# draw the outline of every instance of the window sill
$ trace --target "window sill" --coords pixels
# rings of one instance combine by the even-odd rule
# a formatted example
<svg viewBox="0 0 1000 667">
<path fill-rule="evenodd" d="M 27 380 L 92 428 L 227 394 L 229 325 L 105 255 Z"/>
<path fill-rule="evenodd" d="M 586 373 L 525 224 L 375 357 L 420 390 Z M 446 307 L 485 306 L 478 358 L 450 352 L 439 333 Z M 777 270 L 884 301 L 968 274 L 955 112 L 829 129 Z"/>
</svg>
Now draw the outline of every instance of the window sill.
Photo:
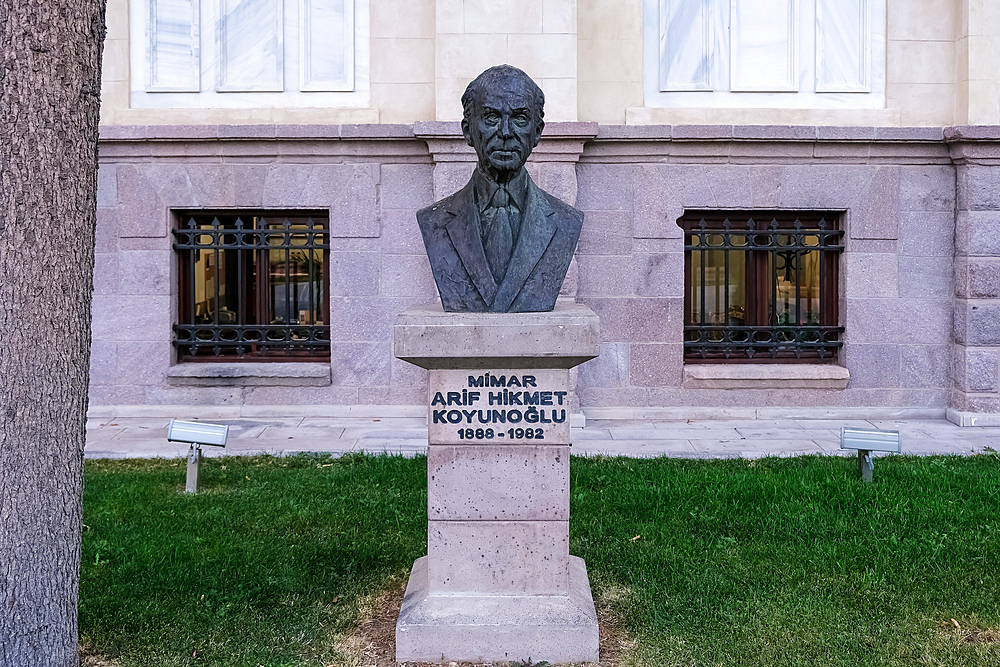
<svg viewBox="0 0 1000 667">
<path fill-rule="evenodd" d="M 692 389 L 812 389 L 841 390 L 846 389 L 849 381 L 849 373 L 847 368 L 835 365 L 803 364 L 759 364 L 692 364 L 684 366 L 682 387 Z"/>
<path fill-rule="evenodd" d="M 171 367 L 167 373 L 169 384 L 196 386 L 328 386 L 332 383 L 331 365 L 327 363 L 289 363 L 285 362 L 267 363 L 227 363 L 207 362 L 178 364 Z"/>
</svg>

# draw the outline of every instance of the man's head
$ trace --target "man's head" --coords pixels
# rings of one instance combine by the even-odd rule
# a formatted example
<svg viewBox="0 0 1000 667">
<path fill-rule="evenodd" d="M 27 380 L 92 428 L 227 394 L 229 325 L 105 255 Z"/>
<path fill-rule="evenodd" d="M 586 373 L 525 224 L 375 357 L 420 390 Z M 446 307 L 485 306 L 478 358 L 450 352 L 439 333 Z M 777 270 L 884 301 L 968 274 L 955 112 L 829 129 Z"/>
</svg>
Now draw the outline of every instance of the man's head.
<svg viewBox="0 0 1000 667">
<path fill-rule="evenodd" d="M 475 148 L 481 169 L 499 182 L 505 182 L 520 171 L 532 149 L 537 145 L 544 126 L 543 115 L 544 95 L 540 88 L 520 69 L 507 65 L 501 65 L 487 69 L 470 83 L 462 97 L 464 113 L 462 128 L 467 143 Z"/>
</svg>

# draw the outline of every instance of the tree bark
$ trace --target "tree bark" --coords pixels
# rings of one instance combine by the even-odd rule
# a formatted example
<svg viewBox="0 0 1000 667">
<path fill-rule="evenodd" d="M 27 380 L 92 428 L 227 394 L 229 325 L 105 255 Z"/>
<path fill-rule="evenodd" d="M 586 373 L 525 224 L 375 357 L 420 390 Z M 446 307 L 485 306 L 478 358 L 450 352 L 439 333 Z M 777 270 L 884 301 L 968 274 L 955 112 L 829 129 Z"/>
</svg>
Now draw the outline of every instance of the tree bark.
<svg viewBox="0 0 1000 667">
<path fill-rule="evenodd" d="M 85 442 L 94 246 L 101 51 L 104 33 L 104 0 L 0 0 L 0 667 L 78 666 L 77 608 L 80 552 L 83 449 Z"/>
</svg>

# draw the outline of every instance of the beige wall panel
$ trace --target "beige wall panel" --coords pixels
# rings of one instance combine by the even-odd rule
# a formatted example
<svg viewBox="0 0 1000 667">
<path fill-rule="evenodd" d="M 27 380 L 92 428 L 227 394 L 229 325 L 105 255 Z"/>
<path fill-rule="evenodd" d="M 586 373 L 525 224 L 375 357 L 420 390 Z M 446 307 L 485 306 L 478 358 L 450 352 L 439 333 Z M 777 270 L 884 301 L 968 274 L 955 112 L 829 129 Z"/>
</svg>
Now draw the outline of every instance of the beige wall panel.
<svg viewBox="0 0 1000 667">
<path fill-rule="evenodd" d="M 459 78 L 437 79 L 435 83 L 435 119 L 456 121 L 462 119 L 463 111 L 460 99 L 473 76 Z"/>
<path fill-rule="evenodd" d="M 542 32 L 547 33 L 577 33 L 577 0 L 542 0 L 543 13 L 542 24 Z"/>
<path fill-rule="evenodd" d="M 1000 124 L 1000 93 L 997 82 L 1000 75 L 1000 5 L 994 0 L 962 0 L 962 18 L 960 26 L 960 37 L 968 37 L 967 59 L 959 61 L 958 70 L 968 81 L 968 91 L 962 91 L 959 104 L 966 112 L 958 116 L 958 122 L 972 124 Z"/>
<path fill-rule="evenodd" d="M 539 0 L 507 0 L 500 2 L 493 0 L 464 0 L 464 34 L 489 34 L 506 33 L 510 34 L 533 33 L 542 33 L 543 5 Z"/>
<path fill-rule="evenodd" d="M 933 83 L 937 84 L 952 83 L 956 80 L 955 42 L 921 41 L 890 41 L 888 51 L 887 74 L 887 85 L 918 83 Z"/>
<path fill-rule="evenodd" d="M 382 83 L 433 83 L 435 74 L 435 53 L 434 40 L 425 38 L 415 39 L 393 37 L 395 38 L 372 38 L 371 73 L 373 89 Z"/>
<path fill-rule="evenodd" d="M 107 32 L 106 39 L 127 39 L 129 34 L 129 5 L 128 0 L 107 0 L 105 17 Z"/>
<path fill-rule="evenodd" d="M 546 121 L 577 121 L 578 97 L 578 83 L 576 78 L 543 78 L 535 80 L 542 89 L 545 95 L 544 113 Z"/>
<path fill-rule="evenodd" d="M 999 12 L 995 0 L 959 0 L 963 5 L 963 23 L 969 35 L 987 35 L 996 34 L 996 22 Z"/>
<path fill-rule="evenodd" d="M 954 84 L 925 83 L 910 83 L 888 86 L 887 95 L 887 106 L 898 108 L 900 113 L 900 123 L 905 126 L 919 126 L 952 125 L 955 121 L 955 102 L 956 88 Z"/>
<path fill-rule="evenodd" d="M 1000 120 L 1000 87 L 996 80 L 975 80 L 967 83 L 969 88 L 968 97 L 968 121 L 962 121 L 976 124 L 997 124 Z"/>
<path fill-rule="evenodd" d="M 379 110 L 372 108 L 342 109 L 330 108 L 269 109 L 265 108 L 225 109 L 133 109 L 121 108 L 115 111 L 112 123 L 123 125 L 147 125 L 250 124 L 336 124 L 379 123 Z M 102 123 L 107 124 L 108 120 L 102 114 Z"/>
<path fill-rule="evenodd" d="M 951 41 L 958 35 L 961 18 L 961 8 L 964 0 L 889 0 L 887 22 L 888 40 L 924 40 Z"/>
<path fill-rule="evenodd" d="M 578 108 L 579 120 L 609 124 L 622 124 L 626 122 L 626 115 L 625 110 L 630 107 L 639 107 L 642 103 L 642 82 L 628 82 L 616 81 L 608 82 L 586 81 L 581 79 L 578 84 L 579 97 Z"/>
<path fill-rule="evenodd" d="M 641 86 L 642 78 L 642 56 L 641 47 L 636 40 L 601 39 L 581 39 L 579 41 L 578 68 L 580 81 L 603 82 L 638 82 Z"/>
<path fill-rule="evenodd" d="M 102 81 L 129 81 L 129 44 L 127 39 L 106 39 L 104 46 L 102 68 Z"/>
<path fill-rule="evenodd" d="M 460 34 L 464 32 L 465 19 L 464 18 L 464 0 L 435 0 L 436 34 Z"/>
<path fill-rule="evenodd" d="M 462 116 L 460 97 L 471 80 L 486 68 L 508 61 L 507 44 L 507 34 L 492 35 L 442 34 L 438 33 L 435 45 L 435 88 L 436 120 L 460 120 Z"/>
<path fill-rule="evenodd" d="M 435 71 L 436 119 L 441 120 L 459 120 L 462 115 L 460 96 L 470 81 L 487 67 L 507 63 L 525 70 L 546 92 L 546 117 L 551 120 L 576 120 L 577 106 L 577 77 L 576 0 L 512 0 L 500 3 L 489 0 L 438 0 L 437 5 L 437 34 L 435 48 Z"/>
<path fill-rule="evenodd" d="M 435 4 L 433 0 L 378 0 L 371 3 L 371 34 L 373 38 L 403 37 L 408 38 L 433 38 L 435 34 Z"/>
<path fill-rule="evenodd" d="M 708 109 L 635 107 L 626 109 L 627 124 L 714 125 L 750 124 L 771 125 L 891 126 L 900 124 L 900 112 L 899 108 L 842 110 L 818 109 Z M 932 125 L 941 123 L 916 123 Z"/>
<path fill-rule="evenodd" d="M 956 82 L 968 81 L 969 77 L 969 36 L 963 36 L 955 42 L 956 53 L 955 57 L 956 65 Z"/>
<path fill-rule="evenodd" d="M 580 0 L 577 10 L 578 18 L 578 33 L 581 39 L 625 39 L 638 40 L 640 44 L 640 55 L 643 26 L 642 0 Z"/>
<path fill-rule="evenodd" d="M 394 83 L 373 85 L 372 98 L 373 106 L 379 110 L 379 122 L 408 124 L 417 121 L 430 121 L 435 119 L 435 86 L 433 82 L 424 83 Z"/>
<path fill-rule="evenodd" d="M 534 79 L 549 78 L 577 78 L 577 47 L 575 35 L 510 34 L 508 38 L 508 63 L 524 70 Z"/>
<path fill-rule="evenodd" d="M 508 55 L 507 45 L 508 36 L 504 34 L 466 34 L 439 34 L 436 41 L 436 78 L 445 79 L 465 77 L 470 80 L 488 67 L 506 62 Z"/>
<path fill-rule="evenodd" d="M 363 123 L 380 123 L 380 115 L 378 109 L 372 108 L 344 109 L 324 108 L 291 108 L 287 109 L 274 109 L 268 115 L 269 121 L 250 121 L 284 124 L 340 124 Z M 266 112 L 269 110 L 251 110 L 257 112 Z"/>
<path fill-rule="evenodd" d="M 129 50 L 129 0 L 108 0 L 106 11 L 107 34 L 105 41 L 102 69 L 101 110 L 101 124 L 115 123 L 119 111 L 127 109 L 129 104 L 129 77 L 130 73 Z"/>
<path fill-rule="evenodd" d="M 643 46 L 642 41 L 643 27 L 642 0 L 582 0 L 577 6 L 578 52 L 578 118 L 583 121 L 606 123 L 625 123 L 626 109 L 643 105 L 642 78 Z"/>
<path fill-rule="evenodd" d="M 956 83 L 956 93 L 955 114 L 956 122 L 959 123 L 965 122 L 970 117 L 969 102 L 969 94 L 970 82 L 967 80 L 961 80 Z"/>
<path fill-rule="evenodd" d="M 998 50 L 1000 43 L 1000 35 L 993 36 L 979 35 L 970 35 L 964 41 L 968 52 L 963 55 L 968 59 L 967 72 L 969 79 L 993 79 L 1000 74 L 997 70 Z"/>
<path fill-rule="evenodd" d="M 101 125 L 109 125 L 119 123 L 119 118 L 123 111 L 127 111 L 130 94 L 130 88 L 127 81 L 102 81 L 100 121 Z"/>
</svg>

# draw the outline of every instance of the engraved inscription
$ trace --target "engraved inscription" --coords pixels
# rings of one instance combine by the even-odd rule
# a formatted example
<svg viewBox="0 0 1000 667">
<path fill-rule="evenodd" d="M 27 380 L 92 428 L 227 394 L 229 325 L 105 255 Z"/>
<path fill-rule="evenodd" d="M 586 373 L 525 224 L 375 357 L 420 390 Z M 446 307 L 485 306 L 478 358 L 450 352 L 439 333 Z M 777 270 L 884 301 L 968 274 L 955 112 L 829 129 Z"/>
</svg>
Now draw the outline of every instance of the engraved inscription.
<svg viewBox="0 0 1000 667">
<path fill-rule="evenodd" d="M 566 370 L 549 370 L 478 372 L 441 370 L 432 372 L 429 396 L 429 428 L 431 444 L 518 443 L 529 442 L 559 444 L 568 444 L 568 422 L 569 396 Z"/>
</svg>

